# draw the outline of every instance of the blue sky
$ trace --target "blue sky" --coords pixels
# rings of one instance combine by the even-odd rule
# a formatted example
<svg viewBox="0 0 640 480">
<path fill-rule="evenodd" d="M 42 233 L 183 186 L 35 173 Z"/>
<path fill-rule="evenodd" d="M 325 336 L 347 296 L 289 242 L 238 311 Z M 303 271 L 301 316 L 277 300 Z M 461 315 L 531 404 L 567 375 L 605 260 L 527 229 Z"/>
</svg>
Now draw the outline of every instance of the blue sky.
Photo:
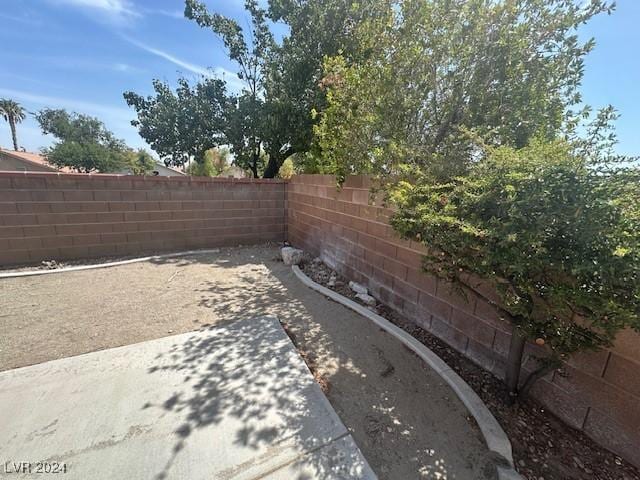
<svg viewBox="0 0 640 480">
<path fill-rule="evenodd" d="M 208 74 L 221 75 L 238 88 L 239 82 L 234 75 L 234 64 L 228 61 L 221 42 L 208 32 L 182 17 L 183 0 L 2 0 L 0 38 L 3 46 L 0 50 L 0 97 L 16 99 L 31 113 L 45 107 L 62 108 L 97 116 L 119 137 L 135 148 L 147 146 L 129 123 L 135 116 L 123 100 L 122 93 L 127 90 L 149 95 L 153 78 L 160 78 L 173 84 L 180 75 L 195 79 L 209 68 Z M 587 59 L 583 88 L 584 100 L 596 108 L 612 103 L 622 116 L 617 123 L 620 153 L 640 155 L 640 64 L 637 60 L 637 51 L 640 45 L 640 0 L 619 0 L 617 9 L 612 16 L 599 16 L 581 30 L 581 37 L 596 37 L 597 47 Z M 35 121 L 30 117 L 18 127 L 19 143 L 30 151 L 36 151 L 53 140 L 42 135 Z M 249 23 L 241 0 L 208 1 L 209 8 L 238 19 L 243 27 Z M 7 148 L 11 145 L 8 126 L 3 120 L 0 124 L 0 146 Z"/>
</svg>

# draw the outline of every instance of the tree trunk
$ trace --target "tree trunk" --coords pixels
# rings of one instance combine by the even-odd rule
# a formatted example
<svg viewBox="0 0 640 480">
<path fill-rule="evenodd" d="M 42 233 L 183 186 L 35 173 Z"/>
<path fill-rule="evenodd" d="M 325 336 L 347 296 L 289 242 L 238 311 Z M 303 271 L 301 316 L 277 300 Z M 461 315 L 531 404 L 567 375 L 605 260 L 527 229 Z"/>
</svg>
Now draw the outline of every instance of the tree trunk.
<svg viewBox="0 0 640 480">
<path fill-rule="evenodd" d="M 269 160 L 264 172 L 263 178 L 275 178 L 275 177 L 278 173 L 280 165 L 279 164 L 278 160 L 273 156 L 269 156 Z"/>
<path fill-rule="evenodd" d="M 259 150 L 256 151 L 255 148 L 252 154 L 252 160 L 251 169 L 253 176 L 253 178 L 259 178 L 257 166 L 259 161 Z"/>
<path fill-rule="evenodd" d="M 538 380 L 557 368 L 559 368 L 561 364 L 559 360 L 556 362 L 549 362 L 540 366 L 539 368 L 532 372 L 525 380 L 520 388 L 518 393 L 519 397 L 524 398 L 528 393 L 531 388 Z"/>
<path fill-rule="evenodd" d="M 506 369 L 506 377 L 505 382 L 507 387 L 508 395 L 507 401 L 511 405 L 516 401 L 518 394 L 518 388 L 523 354 L 526 342 L 526 338 L 520 335 L 516 328 L 514 328 L 512 333 Z"/>
<path fill-rule="evenodd" d="M 10 116 L 9 119 L 9 123 L 12 136 L 13 144 L 15 152 L 16 151 L 18 151 L 17 135 L 16 130 L 16 125 L 15 120 L 14 118 Z"/>
<path fill-rule="evenodd" d="M 294 149 L 290 146 L 286 151 L 282 152 L 278 152 L 278 154 L 269 154 L 269 160 L 264 172 L 263 178 L 273 178 L 277 175 L 282 164 L 286 159 L 294 153 Z"/>
</svg>

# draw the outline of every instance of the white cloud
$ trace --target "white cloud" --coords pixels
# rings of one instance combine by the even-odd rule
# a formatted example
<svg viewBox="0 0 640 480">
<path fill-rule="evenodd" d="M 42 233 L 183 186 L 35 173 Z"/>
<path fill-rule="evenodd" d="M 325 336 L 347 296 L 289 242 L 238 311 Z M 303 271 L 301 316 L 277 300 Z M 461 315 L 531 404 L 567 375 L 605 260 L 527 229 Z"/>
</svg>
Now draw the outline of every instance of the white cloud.
<svg viewBox="0 0 640 480">
<path fill-rule="evenodd" d="M 100 13 L 102 15 L 94 18 L 98 20 L 109 20 L 118 23 L 126 22 L 136 17 L 141 17 L 140 13 L 135 10 L 128 0 L 49 0 L 50 2 L 61 5 L 66 5 Z"/>
<path fill-rule="evenodd" d="M 199 75 L 207 77 L 211 77 L 213 75 L 211 71 L 204 67 L 182 60 L 175 56 L 167 52 L 150 46 L 126 36 L 122 37 L 130 43 L 143 50 L 166 60 L 186 70 Z"/>
<path fill-rule="evenodd" d="M 95 9 L 101 10 L 115 14 L 135 14 L 129 3 L 125 0 L 57 0 L 57 3 L 69 4 L 70 5 Z"/>
<path fill-rule="evenodd" d="M 170 10 L 150 8 L 142 8 L 142 12 L 146 14 L 163 16 L 175 19 L 184 19 L 184 14 L 183 10 Z"/>
<path fill-rule="evenodd" d="M 129 0 L 46 0 L 51 3 L 75 7 L 89 11 L 99 11 L 102 15 L 106 14 L 108 20 L 115 21 L 115 23 L 124 24 L 130 23 L 132 19 L 150 15 L 161 16 L 174 19 L 184 19 L 184 14 L 183 10 L 176 9 L 176 10 L 148 7 L 140 5 L 135 5 Z M 96 17 L 95 20 L 105 20 L 105 18 L 100 17 Z"/>
<path fill-rule="evenodd" d="M 216 67 L 211 69 L 185 61 L 167 52 L 150 46 L 126 36 L 122 37 L 130 43 L 147 52 L 164 59 L 192 73 L 209 78 L 223 78 L 227 83 L 228 87 L 231 91 L 238 92 L 243 88 L 244 84 L 236 74 L 222 67 Z"/>
</svg>

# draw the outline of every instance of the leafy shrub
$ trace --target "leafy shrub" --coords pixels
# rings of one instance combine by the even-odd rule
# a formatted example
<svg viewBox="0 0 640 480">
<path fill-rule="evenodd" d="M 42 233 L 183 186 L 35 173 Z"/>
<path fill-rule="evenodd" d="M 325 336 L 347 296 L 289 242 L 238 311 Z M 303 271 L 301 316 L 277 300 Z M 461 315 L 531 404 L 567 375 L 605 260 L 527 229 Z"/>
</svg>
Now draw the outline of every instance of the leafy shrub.
<svg viewBox="0 0 640 480">
<path fill-rule="evenodd" d="M 186 173 L 193 176 L 202 176 L 213 177 L 222 175 L 230 168 L 229 159 L 230 153 L 228 149 L 224 148 L 210 148 L 205 152 L 201 161 L 195 161 L 189 164 L 186 170 Z"/>
<path fill-rule="evenodd" d="M 213 177 L 217 175 L 217 173 L 215 169 L 211 158 L 206 157 L 200 162 L 193 162 L 188 165 L 186 169 L 186 174 L 193 176 L 198 176 Z"/>
<path fill-rule="evenodd" d="M 285 160 L 280 167 L 278 174 L 279 178 L 285 179 L 289 179 L 295 174 L 295 170 L 293 161 L 290 157 Z"/>
<path fill-rule="evenodd" d="M 156 165 L 155 159 L 144 149 L 140 149 L 136 151 L 130 150 L 127 154 L 127 165 L 134 175 L 145 175 L 153 171 Z"/>
<path fill-rule="evenodd" d="M 522 350 L 525 339 L 534 339 L 546 345 L 549 356 L 541 360 L 537 376 L 558 365 L 561 359 L 579 350 L 592 350 L 610 345 L 619 330 L 630 326 L 640 331 L 640 169 L 632 167 L 611 169 L 593 168 L 584 157 L 575 154 L 568 143 L 562 141 L 544 142 L 535 140 L 528 146 L 518 150 L 507 147 L 490 149 L 485 157 L 470 168 L 468 175 L 441 184 L 426 177 L 414 183 L 401 182 L 391 195 L 399 207 L 391 223 L 405 238 L 420 239 L 430 250 L 424 261 L 424 268 L 442 278 L 474 289 L 470 278 L 479 277 L 491 281 L 501 299 L 494 305 L 515 325 L 520 351 L 513 358 L 516 378 L 507 379 L 512 394 L 516 394 Z"/>
</svg>

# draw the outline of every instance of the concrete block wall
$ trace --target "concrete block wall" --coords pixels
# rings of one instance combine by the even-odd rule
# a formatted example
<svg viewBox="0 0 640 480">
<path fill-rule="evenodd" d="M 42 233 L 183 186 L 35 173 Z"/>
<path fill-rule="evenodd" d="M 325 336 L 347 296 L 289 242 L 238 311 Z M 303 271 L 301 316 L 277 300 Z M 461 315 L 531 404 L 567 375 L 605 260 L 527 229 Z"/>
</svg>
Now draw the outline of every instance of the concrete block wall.
<svg viewBox="0 0 640 480">
<path fill-rule="evenodd" d="M 0 172 L 0 265 L 25 264 L 54 259 L 61 260 L 170 251 L 283 240 L 285 236 L 285 183 L 279 180 L 217 179 L 190 177 L 144 177 L 113 175 L 83 175 L 77 174 Z"/>
<path fill-rule="evenodd" d="M 377 298 L 436 335 L 483 367 L 502 377 L 511 333 L 509 324 L 502 320 L 486 301 L 470 292 L 463 295 L 420 270 L 423 245 L 399 239 L 387 223 L 393 211 L 370 203 L 369 183 L 365 176 L 350 177 L 341 191 L 336 190 L 333 176 L 313 175 L 297 176 L 287 183 L 278 180 L 212 179 L 181 177 L 136 177 L 130 176 L 0 172 L 0 265 L 27 264 L 53 259 L 58 260 L 127 255 L 285 240 L 321 256 L 345 277 L 367 284 Z M 569 361 L 562 374 L 550 375 L 539 382 L 532 393 L 548 408 L 571 425 L 582 430 L 603 445 L 640 466 L 640 336 L 633 332 L 621 332 L 612 350 L 577 356 Z"/>
<path fill-rule="evenodd" d="M 370 194 L 368 179 L 361 176 L 349 177 L 340 192 L 335 188 L 335 177 L 320 175 L 300 175 L 293 178 L 287 186 L 288 208 L 288 238 L 291 243 L 322 257 L 332 267 L 347 278 L 366 284 L 378 299 L 437 336 L 484 368 L 502 378 L 512 329 L 486 301 L 471 292 L 460 293 L 445 283 L 420 271 L 423 245 L 398 239 L 388 223 L 392 210 L 369 204 Z M 613 349 L 575 357 L 564 367 L 564 375 L 556 373 L 540 380 L 532 392 L 545 406 L 572 426 L 582 430 L 599 443 L 640 466 L 640 335 L 627 331 L 620 334 Z M 535 353 L 535 345 L 530 345 L 528 353 Z"/>
</svg>

